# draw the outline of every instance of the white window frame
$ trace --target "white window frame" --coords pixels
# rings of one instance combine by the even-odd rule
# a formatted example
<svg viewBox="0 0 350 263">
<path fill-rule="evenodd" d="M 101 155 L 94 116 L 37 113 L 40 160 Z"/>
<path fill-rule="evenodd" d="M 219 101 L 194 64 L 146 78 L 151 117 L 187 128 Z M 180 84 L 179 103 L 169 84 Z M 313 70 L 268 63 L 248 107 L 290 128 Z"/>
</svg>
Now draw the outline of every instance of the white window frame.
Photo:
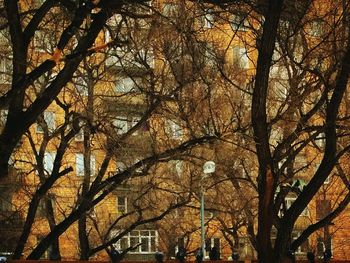
<svg viewBox="0 0 350 263">
<path fill-rule="evenodd" d="M 237 62 L 238 63 L 237 66 L 242 69 L 248 69 L 249 67 L 249 57 L 248 57 L 246 48 L 238 46 L 234 46 L 232 50 L 233 58 L 233 62 L 234 66 Z"/>
<path fill-rule="evenodd" d="M 122 20 L 122 15 L 118 14 L 116 14 L 112 15 L 107 21 L 106 24 L 111 27 L 115 27 L 119 25 L 119 24 Z"/>
<path fill-rule="evenodd" d="M 145 61 L 147 65 L 151 68 L 154 68 L 154 54 L 152 49 L 141 49 L 137 52 L 137 56 L 143 60 L 141 61 Z M 143 63 L 138 62 L 136 63 L 140 65 L 138 66 L 144 66 Z"/>
<path fill-rule="evenodd" d="M 84 140 L 84 132 L 83 128 L 80 128 L 78 132 L 75 136 L 75 141 L 79 141 L 80 142 Z"/>
<path fill-rule="evenodd" d="M 314 37 L 321 37 L 324 33 L 324 27 L 325 23 L 324 21 L 320 19 L 317 19 L 310 22 L 310 35 Z"/>
<path fill-rule="evenodd" d="M 219 243 L 218 251 L 221 255 L 221 248 L 222 244 L 220 243 L 222 243 L 221 238 L 217 237 L 211 237 L 208 241 L 210 241 L 210 248 L 207 247 L 207 242 L 205 244 L 205 250 L 206 256 L 205 254 L 205 259 L 209 259 L 209 255 L 211 248 L 213 248 L 215 245 L 215 239 L 217 239 Z"/>
<path fill-rule="evenodd" d="M 178 5 L 174 3 L 164 3 L 163 6 L 163 13 L 162 11 L 163 15 L 164 15 L 168 17 L 172 17 L 176 15 L 178 11 Z"/>
<path fill-rule="evenodd" d="M 113 126 L 115 127 L 116 131 L 116 133 L 120 135 L 123 134 L 124 134 L 129 130 L 128 125 L 129 125 L 127 117 L 121 116 L 117 116 L 113 121 Z"/>
<path fill-rule="evenodd" d="M 183 173 L 184 168 L 184 164 L 183 160 L 171 160 L 169 163 L 169 169 L 170 169 L 180 177 Z"/>
<path fill-rule="evenodd" d="M 116 164 L 117 168 L 116 166 L 117 170 L 118 174 L 120 172 L 122 172 L 127 168 L 124 162 L 117 162 Z"/>
<path fill-rule="evenodd" d="M 135 79 L 133 79 L 129 77 L 125 77 L 117 81 L 115 85 L 115 91 L 118 92 L 122 93 L 135 92 L 137 91 L 137 86 L 134 80 Z"/>
<path fill-rule="evenodd" d="M 117 196 L 116 199 L 117 205 L 117 209 L 118 213 L 122 214 L 126 214 L 128 211 L 128 198 L 125 196 Z M 124 204 L 120 204 L 120 200 L 121 200 L 123 199 Z"/>
<path fill-rule="evenodd" d="M 205 12 L 205 13 L 202 18 L 203 23 L 203 27 L 207 29 L 213 28 L 215 23 L 215 17 L 213 13 L 213 10 L 211 9 L 207 9 Z"/>
<path fill-rule="evenodd" d="M 142 117 L 132 117 L 131 122 L 131 126 L 130 128 L 134 127 L 136 125 L 140 122 L 141 118 Z M 134 136 L 139 134 L 139 130 L 135 130 L 132 134 Z"/>
<path fill-rule="evenodd" d="M 76 175 L 80 177 L 85 175 L 84 160 L 84 154 L 82 153 L 76 153 L 75 163 L 76 171 Z M 90 166 L 91 176 L 95 176 L 96 168 L 96 160 L 94 155 L 92 153 L 90 156 Z"/>
<path fill-rule="evenodd" d="M 44 172 L 50 174 L 51 174 L 53 170 L 54 162 L 56 156 L 56 152 L 45 152 L 44 155 L 43 162 Z"/>
<path fill-rule="evenodd" d="M 330 184 L 332 180 L 332 175 L 329 175 L 324 182 L 324 184 Z"/>
<path fill-rule="evenodd" d="M 292 234 L 292 242 L 296 240 L 301 234 L 301 231 L 293 231 Z M 305 255 L 308 251 L 302 251 L 302 246 L 299 246 L 295 252 L 295 254 L 301 255 Z M 304 242 L 308 242 L 308 238 L 307 240 Z M 293 235 L 294 233 L 294 237 Z"/>
<path fill-rule="evenodd" d="M 326 142 L 325 134 L 326 133 L 322 132 L 318 134 L 315 139 L 315 143 L 320 149 L 324 149 Z"/>
<path fill-rule="evenodd" d="M 135 243 L 142 243 L 142 239 L 143 240 L 147 241 L 148 247 L 148 251 L 143 251 L 142 249 L 142 245 L 138 246 L 135 250 L 131 251 L 128 252 L 131 254 L 153 254 L 156 252 L 158 245 L 158 234 L 157 230 L 133 230 L 127 234 L 123 237 L 116 243 L 116 247 L 119 251 L 123 251 L 123 249 L 121 245 L 122 239 L 127 242 L 126 243 L 127 247 L 130 247 L 132 243 L 131 240 L 134 239 Z M 152 247 L 152 240 L 154 240 L 153 243 L 154 241 L 153 250 Z M 146 232 L 149 234 L 145 235 L 145 233 Z"/>
<path fill-rule="evenodd" d="M 81 119 L 79 122 L 79 127 L 80 127 L 78 132 L 76 133 L 75 137 L 75 141 L 79 141 L 80 142 L 84 140 L 84 134 L 83 123 L 84 123 Z"/>
<path fill-rule="evenodd" d="M 172 120 L 167 120 L 166 123 L 166 131 L 167 135 L 172 137 L 173 138 L 178 139 L 182 138 L 183 134 L 183 130 L 181 126 L 179 124 Z"/>
<path fill-rule="evenodd" d="M 245 15 L 240 13 L 237 13 L 232 15 L 231 24 L 232 30 L 235 31 L 247 31 L 249 26 L 249 23 L 246 16 Z"/>
<path fill-rule="evenodd" d="M 49 132 L 53 132 L 56 128 L 56 122 L 55 124 L 56 117 L 55 113 L 51 111 L 44 111 L 43 116 L 47 126 Z M 42 128 L 39 123 L 37 123 L 36 128 L 36 132 L 38 133 L 42 133 L 44 132 Z"/>
</svg>

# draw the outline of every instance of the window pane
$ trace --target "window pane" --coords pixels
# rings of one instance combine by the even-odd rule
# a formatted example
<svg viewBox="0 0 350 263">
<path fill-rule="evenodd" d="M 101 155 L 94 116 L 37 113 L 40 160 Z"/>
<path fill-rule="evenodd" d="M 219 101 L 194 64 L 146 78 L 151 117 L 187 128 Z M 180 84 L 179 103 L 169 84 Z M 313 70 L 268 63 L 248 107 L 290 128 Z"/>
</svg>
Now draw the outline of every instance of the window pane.
<svg viewBox="0 0 350 263">
<path fill-rule="evenodd" d="M 132 247 L 137 245 L 138 243 L 139 245 L 139 238 L 137 237 L 130 237 L 130 246 L 132 246 Z M 131 250 L 134 251 L 139 251 L 139 248 L 135 248 L 137 249 Z"/>
<path fill-rule="evenodd" d="M 129 245 L 128 243 L 128 239 L 127 237 L 123 237 L 122 239 L 121 237 L 120 244 L 120 249 L 123 250 L 127 249 Z"/>
<path fill-rule="evenodd" d="M 54 161 L 56 154 L 55 152 L 45 152 L 44 157 L 43 163 L 45 172 L 48 172 L 46 173 L 51 174 L 53 169 Z"/>
<path fill-rule="evenodd" d="M 133 230 L 132 232 L 131 230 L 130 236 L 139 236 L 139 231 L 135 230 Z"/>
<path fill-rule="evenodd" d="M 129 92 L 133 92 L 137 91 L 137 87 L 133 79 L 131 78 L 125 78 L 120 80 L 116 83 L 115 91 L 116 90 L 118 92 L 122 92 L 124 93 Z"/>
<path fill-rule="evenodd" d="M 127 121 L 126 117 L 116 117 L 113 122 L 113 124 L 116 129 L 117 134 L 123 134 L 127 132 L 128 130 Z"/>
<path fill-rule="evenodd" d="M 90 168 L 91 174 L 89 175 L 93 176 L 95 175 L 96 167 L 96 160 L 94 155 L 91 155 L 90 158 Z"/>
<path fill-rule="evenodd" d="M 123 197 L 117 197 L 118 207 L 118 212 L 121 213 L 126 213 L 127 211 L 127 201 L 126 197 L 122 196 Z"/>
<path fill-rule="evenodd" d="M 141 247 L 141 251 L 143 252 L 147 252 L 151 251 L 149 249 L 149 238 L 145 237 L 142 237 L 141 240 L 141 244 L 142 242 Z"/>
<path fill-rule="evenodd" d="M 233 50 L 233 64 L 242 69 L 244 69 L 248 68 L 249 58 L 248 58 L 246 49 L 242 47 L 234 47 Z"/>
<path fill-rule="evenodd" d="M 156 238 L 155 237 L 151 237 L 151 243 L 150 252 L 155 252 L 156 250 Z"/>
<path fill-rule="evenodd" d="M 84 158 L 83 154 L 79 153 L 77 153 L 76 156 L 76 172 L 78 176 L 83 176 L 84 174 Z"/>
<path fill-rule="evenodd" d="M 1 110 L 0 113 L 0 122 L 1 122 L 0 124 L 3 125 L 6 123 L 8 114 L 8 110 Z"/>
</svg>

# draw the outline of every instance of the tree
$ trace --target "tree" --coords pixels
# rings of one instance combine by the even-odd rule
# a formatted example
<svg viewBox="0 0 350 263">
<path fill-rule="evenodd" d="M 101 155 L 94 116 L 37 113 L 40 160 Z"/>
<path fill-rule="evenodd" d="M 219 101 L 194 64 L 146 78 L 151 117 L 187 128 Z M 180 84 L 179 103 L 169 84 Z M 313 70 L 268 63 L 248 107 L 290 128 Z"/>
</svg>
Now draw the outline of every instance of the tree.
<svg viewBox="0 0 350 263">
<path fill-rule="evenodd" d="M 20 27 L 19 21 L 10 22 L 10 33 L 14 48 L 14 61 L 13 84 L 2 99 L 9 104 L 8 114 L 2 137 L 8 146 L 3 161 L 5 162 L 7 153 L 20 160 L 24 163 L 28 163 L 28 157 L 25 153 L 30 145 L 34 156 L 32 171 L 26 166 L 28 179 L 35 183 L 35 178 L 40 177 L 32 190 L 25 224 L 13 258 L 19 258 L 24 250 L 33 226 L 40 203 L 47 200 L 48 206 L 44 206 L 50 226 L 50 231 L 46 232 L 38 244 L 29 254 L 28 258 L 37 259 L 50 247 L 56 249 L 54 254 L 59 255 L 58 238 L 78 220 L 81 251 L 81 258 L 85 259 L 97 252 L 113 244 L 137 226 L 161 219 L 172 210 L 186 203 L 191 194 L 183 193 L 183 202 L 173 201 L 172 195 L 182 195 L 169 193 L 168 203 L 159 209 L 157 214 L 148 213 L 154 203 L 147 203 L 152 196 L 157 197 L 166 191 L 159 186 L 151 184 L 143 198 L 137 197 L 134 211 L 130 212 L 129 217 L 122 216 L 114 220 L 106 230 L 101 244 L 91 247 L 88 231 L 88 215 L 96 205 L 101 202 L 125 181 L 149 176 L 158 165 L 188 152 L 202 143 L 217 139 L 217 136 L 201 132 L 188 135 L 180 134 L 179 128 L 188 121 L 176 115 L 171 97 L 177 92 L 194 87 L 184 82 L 178 68 L 174 68 L 164 65 L 164 69 L 171 70 L 172 75 L 152 72 L 137 77 L 142 79 L 141 83 L 135 82 L 136 76 L 129 71 L 133 69 L 128 63 L 138 62 L 137 66 L 150 69 L 137 42 L 143 39 L 134 38 L 125 43 L 126 51 L 115 55 L 124 72 L 138 87 L 140 91 L 135 94 L 131 91 L 119 97 L 115 96 L 108 100 L 108 93 L 98 96 L 94 93 L 96 82 L 101 81 L 99 74 L 97 78 L 90 76 L 98 71 L 98 61 L 103 61 L 105 57 L 92 54 L 97 49 L 89 49 L 94 41 L 98 44 L 98 34 L 105 25 L 108 30 L 107 18 L 112 14 L 104 12 L 110 7 L 99 3 L 101 13 L 93 14 L 89 22 L 89 14 L 95 6 L 83 2 L 75 7 L 76 11 L 71 24 L 64 29 L 62 35 L 55 39 L 55 34 L 47 34 L 51 29 L 62 30 L 55 19 L 63 17 L 71 21 L 70 13 L 63 8 L 69 5 L 68 1 L 57 2 L 58 10 L 52 7 L 56 4 L 46 0 L 41 7 L 28 11 L 28 19 L 34 14 L 24 31 L 24 36 L 18 31 Z M 51 209 L 52 201 L 59 205 L 59 197 L 54 190 L 65 184 L 73 169 L 69 161 L 72 157 L 71 151 L 74 147 L 74 136 L 79 136 L 82 129 L 84 134 L 83 175 L 82 191 L 76 193 L 77 199 L 57 214 Z M 45 51 L 48 44 L 45 40 L 51 37 L 54 44 L 60 49 L 76 44 L 75 51 L 65 57 L 63 69 L 60 71 L 60 60 L 56 60 L 59 51 L 54 51 L 54 57 L 45 61 L 36 68 L 36 62 L 42 58 L 43 54 L 33 53 L 30 66 L 34 68 L 32 72 L 26 75 L 27 69 L 21 64 L 18 70 L 17 60 L 19 56 L 26 58 L 26 53 L 22 53 L 22 48 L 29 50 L 29 42 L 36 28 L 41 23 L 47 25 L 47 32 L 39 34 L 34 46 Z M 140 117 L 129 130 L 114 123 L 116 111 L 111 107 L 130 103 Z M 112 162 L 121 157 L 130 146 L 141 146 L 142 152 L 137 153 L 129 152 L 131 158 L 124 169 L 108 174 Z M 91 142 L 99 142 L 100 148 L 99 169 L 93 169 L 91 163 Z M 81 99 L 78 88 L 82 84 L 78 67 L 84 59 L 85 65 L 80 72 L 87 77 L 87 99 Z M 57 108 L 64 120 L 56 127 L 52 127 L 52 119 L 45 110 L 48 106 Z M 142 129 L 147 122 L 149 127 L 149 137 L 146 142 L 134 141 L 131 136 Z M 113 237 L 109 235 L 115 225 L 132 217 L 135 221 Z M 16 152 L 8 144 L 11 137 L 15 141 L 22 137 L 22 131 L 27 133 L 23 146 Z M 130 4 L 122 7 L 129 10 L 125 14 L 119 10 L 126 18 L 122 23 L 133 22 L 132 14 L 138 17 Z M 175 87 L 163 84 L 156 86 L 154 81 L 162 78 L 174 79 Z M 55 156 L 51 156 L 50 170 L 45 165 L 46 152 L 53 147 L 56 151 Z M 33 127 L 42 130 L 44 136 L 31 134 L 34 128 L 28 128 L 37 119 L 39 124 Z M 114 30 L 115 35 L 133 36 L 132 31 L 123 32 L 118 26 Z M 169 117 L 172 121 L 170 129 L 159 130 L 159 123 L 166 124 Z M 15 13 L 16 4 L 5 2 L 5 9 Z M 16 50 L 18 38 L 24 38 L 27 45 Z M 11 98 L 13 90 L 20 90 L 22 95 Z M 189 50 L 184 65 L 190 59 L 193 52 Z M 188 75 L 186 80 L 194 83 L 197 79 Z M 40 85 L 40 75 L 49 81 Z M 79 96 L 73 97 L 71 90 L 76 88 Z M 132 97 L 142 102 L 132 105 Z M 94 170 L 97 174 L 92 181 L 90 176 Z M 113 6 L 115 12 L 122 6 Z M 190 109 L 186 109 L 186 114 L 190 117 Z M 75 87 L 69 84 L 78 81 Z M 102 81 L 108 88 L 108 81 Z M 122 111 L 126 108 L 120 107 L 117 111 Z M 16 133 L 10 133 L 16 127 Z M 43 139 L 40 145 L 36 141 Z M 136 156 L 141 159 L 132 160 Z M 161 92 L 156 90 L 161 86 Z M 77 166 L 75 172 L 80 172 Z M 183 101 L 189 97 L 185 96 Z"/>
<path fill-rule="evenodd" d="M 12 85 L 2 88 L 1 107 L 8 110 L 5 124 L 0 136 L 0 178 L 6 178 L 11 155 L 16 155 L 15 147 L 36 120 L 45 119 L 44 112 L 54 101 L 65 110 L 73 104 L 80 106 L 72 112 L 84 123 L 73 122 L 73 129 L 63 125 L 59 139 L 63 156 L 69 148 L 72 136 L 84 126 L 84 178 L 83 188 L 72 208 L 60 222 L 52 222 L 50 232 L 29 255 L 30 259 L 37 258 L 74 223 L 79 220 L 82 258 L 86 259 L 93 252 L 106 248 L 121 238 L 126 232 L 121 232 L 91 250 L 88 235 L 88 212 L 128 179 L 150 178 L 151 174 L 166 162 L 190 157 L 194 160 L 220 156 L 220 148 L 230 151 L 243 151 L 249 158 L 250 177 L 243 180 L 232 175 L 229 168 L 221 179 L 236 191 L 241 188 L 258 191 L 258 230 L 254 231 L 251 207 L 245 211 L 248 232 L 257 248 L 259 262 L 281 262 L 289 249 L 295 250 L 313 233 L 321 228 L 326 229 L 345 208 L 349 201 L 348 180 L 344 174 L 348 148 L 347 131 L 347 99 L 344 95 L 349 77 L 349 1 L 329 3 L 320 8 L 315 1 L 208 1 L 197 3 L 179 1 L 174 5 L 153 8 L 152 14 L 146 1 L 132 1 L 120 3 L 115 1 L 45 1 L 42 5 L 21 8 L 17 2 L 5 0 L 3 10 L 7 18 L 1 29 L 8 29 L 13 56 Z M 74 77 L 89 75 L 91 64 L 89 59 L 103 62 L 115 72 L 97 81 L 108 89 L 109 80 L 113 75 L 124 87 L 131 83 L 133 87 L 109 99 L 108 93 L 89 97 L 83 101 L 66 99 L 64 95 Z M 328 214 L 309 225 L 296 240 L 291 239 L 299 216 L 319 195 L 327 178 L 336 172 L 344 189 Z M 54 184 L 70 170 L 60 170 L 61 160 L 56 156 L 53 173 L 42 177 L 32 200 L 32 207 L 36 207 Z M 96 177 L 91 181 L 91 140 L 98 142 L 103 153 Z M 32 52 L 31 47 L 38 47 L 44 31 L 54 29 L 52 50 L 46 54 L 50 46 L 41 46 L 40 52 Z M 129 162 L 124 169 L 108 175 L 108 169 L 127 152 L 135 160 Z M 149 128 L 146 145 L 132 139 L 132 135 L 147 124 Z M 135 213 L 145 215 L 146 202 L 154 193 L 150 190 L 135 206 Z M 30 231 L 30 221 L 33 216 L 28 212 L 26 230 L 18 246 L 16 257 L 20 255 Z M 178 206 L 170 201 L 161 213 L 151 218 L 161 219 Z M 34 83 L 46 74 L 53 78 L 43 89 Z M 130 129 L 126 129 L 123 117 L 132 117 L 136 112 L 139 116 Z M 88 96 L 94 89 L 94 77 L 87 78 Z M 112 229 L 103 231 L 96 224 L 97 235 L 108 237 Z M 197 147 L 222 138 L 217 147 Z M 219 165 L 223 167 L 238 158 L 233 155 Z M 156 67 L 152 66 L 148 57 L 152 52 L 156 58 Z M 305 187 L 299 187 L 302 176 L 309 178 Z M 143 149 L 139 153 L 130 151 L 130 147 L 135 145 Z M 79 108 L 86 101 L 87 114 L 82 113 Z M 36 162 L 39 167 L 43 162 L 42 151 Z M 111 37 L 110 42 L 101 35 L 102 30 Z M 296 200 L 287 206 L 287 200 L 292 195 Z M 80 73 L 78 69 L 82 62 L 88 62 Z M 156 185 L 153 198 L 160 193 Z M 243 204 L 229 208 L 234 211 Z M 231 212 L 236 223 L 240 220 Z M 310 169 L 318 162 L 318 169 Z M 137 222 L 148 222 L 151 217 Z M 257 176 L 257 188 L 253 183 Z M 324 140 L 324 147 L 318 144 Z M 95 115 L 90 112 L 96 108 Z"/>
<path fill-rule="evenodd" d="M 252 75 L 254 80 L 252 92 L 246 84 L 231 80 L 232 76 L 223 67 L 221 71 L 224 78 L 236 89 L 243 89 L 247 95 L 252 97 L 251 111 L 236 113 L 238 124 L 244 124 L 242 116 L 251 117 L 251 121 L 245 122 L 252 133 L 241 131 L 248 135 L 252 135 L 254 139 L 258 164 L 258 186 L 257 191 L 259 199 L 258 210 L 257 250 L 259 262 L 280 262 L 290 249 L 294 250 L 299 246 L 316 230 L 329 225 L 334 218 L 342 212 L 348 203 L 348 195 L 347 191 L 340 194 L 334 208 L 324 217 L 309 225 L 296 240 L 292 240 L 292 232 L 298 219 L 309 203 L 314 201 L 328 176 L 335 172 L 336 164 L 344 165 L 347 155 L 347 145 L 343 137 L 346 133 L 343 121 L 346 116 L 347 99 L 343 97 L 349 77 L 348 57 L 349 53 L 348 24 L 343 22 L 348 21 L 348 2 L 338 2 L 321 8 L 312 1 L 259 1 L 240 6 L 230 2 L 217 3 L 216 1 L 207 1 L 212 3 L 212 14 L 216 15 L 219 24 L 230 15 L 242 17 L 234 26 L 236 34 L 232 35 L 232 43 L 246 47 L 245 57 L 257 64 Z M 301 175 L 308 178 L 308 185 L 298 187 L 294 183 Z M 290 206 L 285 204 L 289 195 L 294 195 L 296 200 Z M 316 145 L 325 140 L 324 148 Z M 318 169 L 311 169 L 318 161 Z M 272 234 L 277 231 L 275 243 Z M 342 186 L 346 189 L 347 179 Z M 336 43 L 346 43 L 345 47 Z"/>
</svg>

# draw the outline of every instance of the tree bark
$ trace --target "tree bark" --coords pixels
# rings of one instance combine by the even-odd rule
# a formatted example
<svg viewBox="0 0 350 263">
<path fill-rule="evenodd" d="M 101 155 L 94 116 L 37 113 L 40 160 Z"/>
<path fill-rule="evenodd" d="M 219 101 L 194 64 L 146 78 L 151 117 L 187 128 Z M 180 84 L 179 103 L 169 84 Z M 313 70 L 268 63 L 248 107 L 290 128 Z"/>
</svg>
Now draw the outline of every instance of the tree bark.
<svg viewBox="0 0 350 263">
<path fill-rule="evenodd" d="M 258 185 L 259 204 L 257 241 L 258 249 L 258 259 L 260 263 L 265 263 L 278 262 L 278 259 L 273 260 L 273 251 L 271 243 L 272 216 L 273 212 L 274 195 L 277 181 L 274 174 L 270 149 L 268 138 L 268 132 L 267 113 L 266 109 L 268 88 L 269 75 L 272 57 L 274 51 L 279 19 L 282 11 L 283 1 L 277 0 L 271 0 L 269 4 L 265 17 L 265 22 L 263 26 L 263 32 L 261 41 L 257 43 L 259 52 L 258 57 L 255 82 L 252 101 L 252 122 L 259 166 Z"/>
</svg>

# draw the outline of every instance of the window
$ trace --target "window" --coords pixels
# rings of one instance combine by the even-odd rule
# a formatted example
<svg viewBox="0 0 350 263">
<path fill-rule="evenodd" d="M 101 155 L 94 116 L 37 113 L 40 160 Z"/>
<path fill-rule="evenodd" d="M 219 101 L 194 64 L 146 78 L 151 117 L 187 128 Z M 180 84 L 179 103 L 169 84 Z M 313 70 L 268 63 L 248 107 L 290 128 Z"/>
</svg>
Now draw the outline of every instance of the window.
<svg viewBox="0 0 350 263">
<path fill-rule="evenodd" d="M 270 141 L 271 145 L 276 146 L 282 141 L 283 137 L 283 131 L 281 127 L 278 127 L 274 126 L 271 128 L 270 135 Z"/>
<path fill-rule="evenodd" d="M 77 93 L 81 96 L 88 96 L 88 86 L 86 80 L 82 77 L 78 77 L 75 82 L 75 86 Z"/>
<path fill-rule="evenodd" d="M 183 161 L 181 160 L 170 160 L 168 164 L 168 167 L 171 172 L 179 176 L 180 177 L 182 175 L 183 171 Z"/>
<path fill-rule="evenodd" d="M 152 50 L 148 49 L 149 50 L 144 49 L 140 49 L 136 54 L 136 56 L 135 60 L 139 65 L 140 66 L 144 66 L 146 65 L 153 69 L 154 65 L 154 55 Z"/>
<path fill-rule="evenodd" d="M 324 184 L 330 184 L 332 180 L 332 175 L 329 175 L 324 182 Z"/>
<path fill-rule="evenodd" d="M 163 7 L 163 14 L 168 17 L 172 17 L 176 16 L 177 12 L 177 8 L 178 9 L 176 4 L 170 3 L 165 3 Z"/>
<path fill-rule="evenodd" d="M 56 196 L 51 193 L 52 194 L 48 194 L 42 197 L 39 202 L 38 207 L 36 214 L 36 216 L 43 217 L 47 215 L 47 212 L 49 208 L 55 209 L 56 201 Z"/>
<path fill-rule="evenodd" d="M 117 172 L 122 172 L 127 168 L 125 164 L 122 162 L 117 162 L 116 164 L 117 168 Z"/>
<path fill-rule="evenodd" d="M 42 260 L 47 259 L 45 260 L 49 259 L 48 250 L 50 249 L 48 249 L 41 255 L 40 259 Z M 37 241 L 37 245 L 46 237 L 42 235 L 37 235 L 36 237 Z"/>
<path fill-rule="evenodd" d="M 175 165 L 175 170 L 178 176 L 181 176 L 183 172 L 183 161 L 181 160 L 176 160 L 174 161 Z"/>
<path fill-rule="evenodd" d="M 51 42 L 52 42 L 52 36 L 51 32 L 45 31 L 46 30 L 42 30 L 38 29 L 40 30 L 35 31 L 34 39 L 33 41 L 35 49 L 41 52 L 44 52 L 51 53 L 53 49 Z"/>
<path fill-rule="evenodd" d="M 54 162 L 56 156 L 56 152 L 45 152 L 44 155 L 43 164 L 44 168 L 44 172 L 48 174 L 51 174 L 53 170 Z"/>
<path fill-rule="evenodd" d="M 285 199 L 286 209 L 288 210 L 297 198 L 295 197 L 286 197 Z M 299 215 L 302 216 L 309 216 L 309 211 L 307 207 L 302 211 L 303 212 Z"/>
<path fill-rule="evenodd" d="M 55 124 L 55 115 L 54 113 L 49 111 L 45 111 L 43 115 L 44 119 L 45 124 L 46 123 L 48 130 L 50 133 L 54 131 L 56 127 Z M 43 133 L 43 128 L 40 123 L 38 123 L 36 129 L 37 133 Z"/>
<path fill-rule="evenodd" d="M 9 31 L 6 27 L 6 29 L 1 29 L 0 32 L 0 45 L 3 46 L 8 47 L 10 44 L 10 36 Z"/>
<path fill-rule="evenodd" d="M 213 12 L 213 10 L 212 9 L 208 9 L 204 15 L 202 19 L 203 23 L 203 27 L 206 28 L 213 28 L 214 26 L 215 18 Z"/>
<path fill-rule="evenodd" d="M 246 31 L 248 29 L 249 25 L 248 20 L 247 20 L 245 15 L 240 13 L 238 13 L 233 15 L 231 23 L 232 30 L 237 31 L 237 30 Z"/>
<path fill-rule="evenodd" d="M 204 212 L 204 217 L 206 221 L 210 220 L 214 217 L 214 213 L 210 211 L 206 210 Z"/>
<path fill-rule="evenodd" d="M 331 201 L 326 199 L 322 200 L 317 200 L 316 203 L 316 220 L 321 220 L 327 216 L 327 215 L 331 213 L 332 209 L 331 208 Z"/>
<path fill-rule="evenodd" d="M 211 248 L 215 247 L 217 248 L 219 253 L 220 253 L 221 249 L 220 238 L 209 238 L 211 239 L 206 239 L 205 244 L 205 248 L 206 252 L 207 252 L 210 253 L 208 252 L 212 249 Z"/>
<path fill-rule="evenodd" d="M 319 37 L 323 35 L 324 31 L 325 23 L 322 19 L 317 19 L 313 21 L 312 21 L 310 25 L 310 35 L 315 37 Z"/>
<path fill-rule="evenodd" d="M 242 69 L 247 69 L 249 65 L 249 59 L 247 54 L 247 50 L 243 47 L 234 47 L 233 50 L 233 64 L 238 67 Z"/>
<path fill-rule="evenodd" d="M 126 52 L 120 47 L 115 47 L 117 48 L 110 49 L 110 51 L 106 54 L 105 63 L 107 67 L 112 67 L 114 66 L 119 67 L 123 66 L 121 64 L 121 56 L 123 56 L 123 52 Z"/>
<path fill-rule="evenodd" d="M 181 138 L 183 134 L 183 131 L 179 124 L 175 122 L 172 120 L 167 120 L 166 125 L 166 131 L 167 135 L 173 138 Z"/>
<path fill-rule="evenodd" d="M 135 81 L 131 78 L 127 77 L 120 80 L 116 83 L 115 90 L 117 92 L 125 93 L 130 92 L 134 92 L 138 91 L 137 85 L 136 85 Z"/>
<path fill-rule="evenodd" d="M 118 213 L 124 214 L 128 212 L 127 209 L 127 197 L 123 196 L 118 196 L 117 199 L 117 205 Z"/>
<path fill-rule="evenodd" d="M 112 15 L 107 21 L 106 24 L 110 27 L 117 27 L 122 20 L 122 15 L 118 14 L 116 14 Z"/>
<path fill-rule="evenodd" d="M 305 155 L 301 153 L 300 153 L 296 156 L 295 157 L 293 165 L 294 170 L 298 171 L 302 169 L 304 169 L 308 167 L 309 163 Z"/>
<path fill-rule="evenodd" d="M 34 0 L 34 3 L 37 5 L 41 5 L 46 1 L 44 0 Z"/>
<path fill-rule="evenodd" d="M 324 149 L 326 140 L 325 137 L 325 133 L 321 132 L 322 133 L 319 133 L 316 137 L 314 141 L 318 148 L 323 149 Z"/>
<path fill-rule="evenodd" d="M 140 117 L 133 117 L 131 121 L 131 127 L 133 127 L 139 123 L 141 119 Z M 135 130 L 132 135 L 138 135 L 138 130 Z"/>
<path fill-rule="evenodd" d="M 129 247 L 134 246 L 141 243 L 141 246 L 139 246 L 132 251 L 128 252 L 131 253 L 138 253 L 147 254 L 156 252 L 157 245 L 158 241 L 158 236 L 157 231 L 153 230 L 133 230 L 122 238 L 117 242 L 117 249 L 121 251 L 123 251 Z"/>
<path fill-rule="evenodd" d="M 77 153 L 76 156 L 76 170 L 77 176 L 83 176 L 85 175 L 84 160 L 84 154 L 80 153 Z M 96 167 L 96 163 L 95 156 L 93 155 L 91 155 L 90 160 L 90 164 L 91 176 L 93 176 L 95 175 Z"/>
<path fill-rule="evenodd" d="M 123 117 L 119 116 L 121 117 L 116 117 L 113 121 L 113 126 L 115 127 L 117 134 L 123 134 L 127 132 L 128 130 L 128 121 L 126 117 Z"/>
<path fill-rule="evenodd" d="M 0 212 L 7 212 L 12 210 L 12 197 L 13 193 L 9 192 L 7 188 L 8 187 L 3 186 L 1 187 L 0 188 Z"/>
<path fill-rule="evenodd" d="M 199 59 L 193 58 L 197 60 L 198 60 L 202 63 L 203 63 L 207 66 L 213 67 L 214 66 L 218 63 L 215 63 L 218 61 L 216 53 L 214 52 L 215 48 L 214 48 L 212 43 L 202 42 L 199 46 L 200 52 L 199 52 L 201 57 L 197 58 Z"/>
<path fill-rule="evenodd" d="M 79 126 L 80 128 L 78 132 L 76 133 L 75 138 L 76 141 L 83 141 L 84 139 L 84 130 L 82 126 L 83 125 L 83 121 L 79 121 Z"/>
<path fill-rule="evenodd" d="M 147 49 L 143 48 L 143 49 L 119 47 L 110 51 L 106 58 L 106 66 L 114 67 L 129 68 L 135 68 L 140 69 L 149 67 L 153 68 L 154 64 L 154 57 L 152 49 Z"/>
<path fill-rule="evenodd" d="M 4 110 L 0 110 L 0 125 L 5 125 L 7 120 L 8 112 L 8 110 L 2 109 Z"/>
<path fill-rule="evenodd" d="M 298 247 L 295 252 L 297 254 L 305 254 L 310 250 L 308 240 L 305 241 L 305 242 L 301 244 L 302 245 Z M 300 236 L 301 232 L 297 231 L 293 231 L 292 234 L 292 241 L 294 241 Z"/>
<path fill-rule="evenodd" d="M 326 249 L 329 249 L 332 253 L 332 237 L 328 235 L 325 234 L 327 233 L 324 233 L 325 237 L 317 237 L 317 243 L 316 252 L 316 256 L 319 258 L 323 258 L 323 254 Z"/>
<path fill-rule="evenodd" d="M 0 84 L 11 84 L 12 78 L 12 57 L 8 57 L 2 56 L 0 59 Z"/>
</svg>

